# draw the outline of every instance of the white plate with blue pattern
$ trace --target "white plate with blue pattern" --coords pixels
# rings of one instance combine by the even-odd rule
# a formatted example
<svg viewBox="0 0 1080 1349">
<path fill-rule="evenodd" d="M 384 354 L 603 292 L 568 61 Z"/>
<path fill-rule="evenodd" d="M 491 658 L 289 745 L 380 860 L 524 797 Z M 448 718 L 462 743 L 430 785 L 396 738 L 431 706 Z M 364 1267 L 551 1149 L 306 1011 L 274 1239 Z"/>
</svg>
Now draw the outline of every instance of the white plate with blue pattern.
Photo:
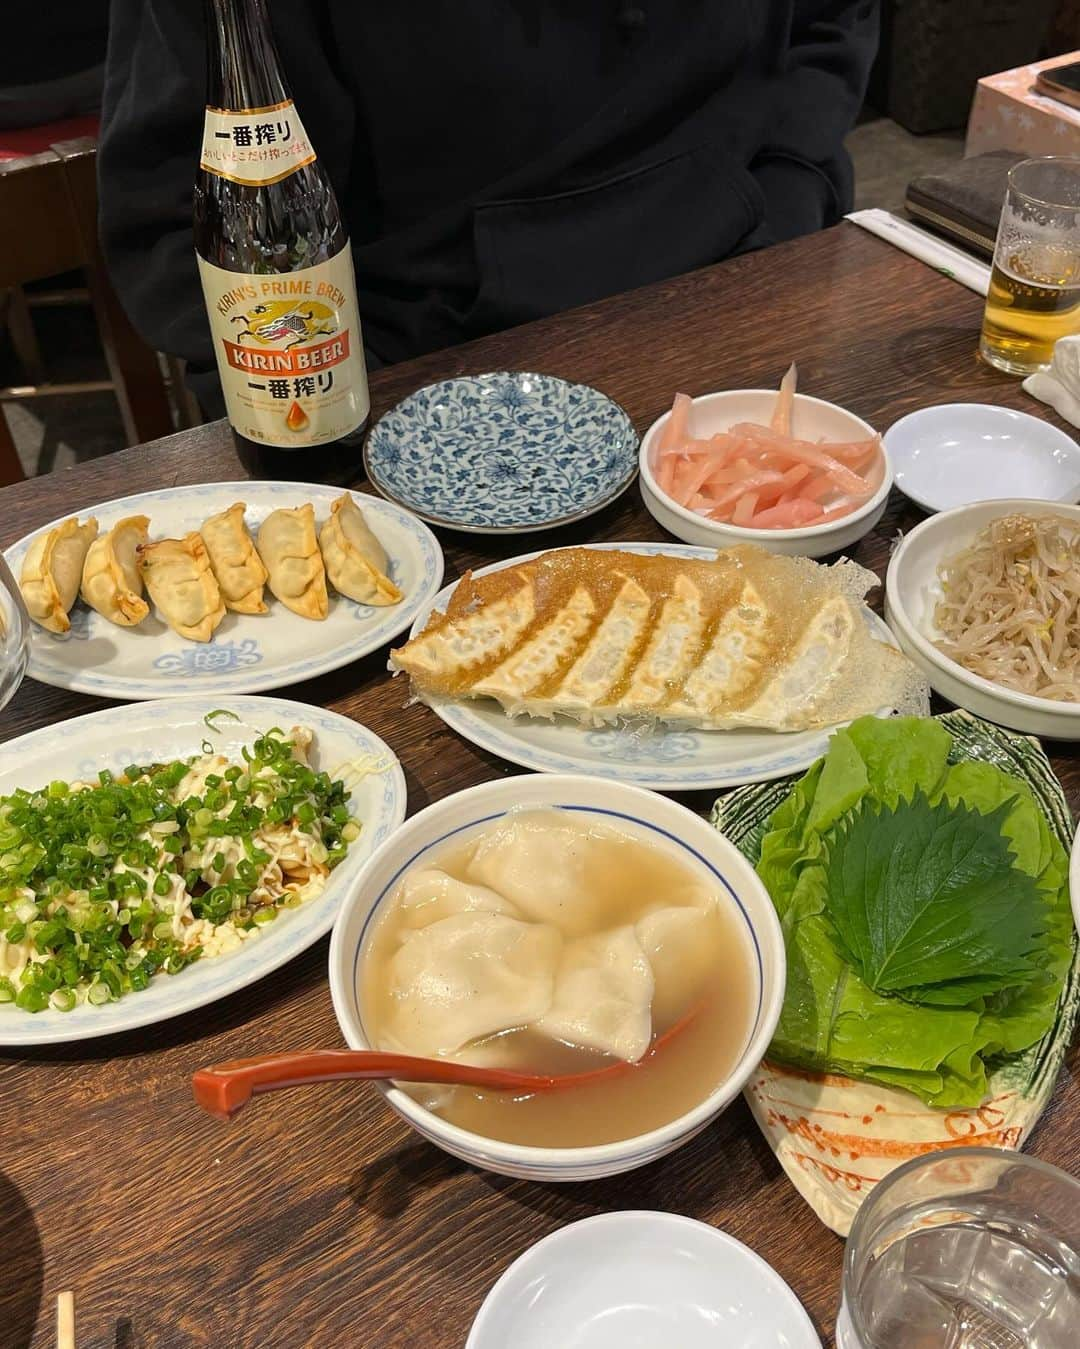
<svg viewBox="0 0 1080 1349">
<path fill-rule="evenodd" d="M 51 1009 L 35 1013 L 0 1004 L 0 1045 L 27 1046 L 87 1039 L 159 1022 L 211 1003 L 249 985 L 293 959 L 330 930 L 343 900 L 370 855 L 400 826 L 406 814 L 406 784 L 400 764 L 388 746 L 368 728 L 342 715 L 295 701 L 238 695 L 225 699 L 197 696 L 109 708 L 32 732 L 0 746 L 0 796 L 20 787 L 34 789 L 55 780 L 89 779 L 105 768 L 119 773 L 128 765 L 199 755 L 206 740 L 219 752 L 239 759 L 240 748 L 271 727 L 307 726 L 315 733 L 309 760 L 315 768 L 343 778 L 352 787 L 348 809 L 361 824 L 361 833 L 318 896 L 294 910 L 287 910 L 233 952 L 195 962 L 176 975 L 156 975 L 146 989 L 99 1007 L 84 1004 L 67 1013 Z M 217 707 L 229 708 L 241 720 L 217 719 L 210 730 L 203 718 Z M 347 766 L 360 763 L 371 768 L 363 777 Z"/>
<path fill-rule="evenodd" d="M 180 696 L 196 692 L 211 694 L 250 693 L 274 690 L 336 669 L 386 646 L 427 606 L 443 581 L 443 551 L 428 527 L 400 507 L 369 494 L 355 494 L 367 520 L 390 556 L 390 575 L 404 595 L 398 605 L 379 607 L 360 604 L 331 592 L 329 616 L 323 622 L 307 620 L 292 613 L 266 591 L 269 612 L 258 616 L 228 612 L 209 643 L 190 642 L 174 633 L 154 611 L 135 628 L 114 625 L 77 599 L 68 634 L 56 635 L 34 625 L 28 674 L 41 682 L 74 691 L 127 700 Z M 319 528 L 342 489 L 315 484 L 247 481 L 161 489 L 118 499 L 79 513 L 80 520 L 94 515 L 102 533 L 127 515 L 147 514 L 151 538 L 180 537 L 238 500 L 247 502 L 246 523 L 253 532 L 272 509 L 312 502 Z M 5 559 L 18 577 L 26 551 L 38 530 L 6 550 Z"/>
<path fill-rule="evenodd" d="M 523 372 L 495 372 L 441 381 L 417 390 L 379 419 L 364 445 L 364 460 L 370 482 L 382 494 L 438 526 L 475 533 L 523 533 L 550 528 L 589 516 L 611 502 L 629 487 L 637 473 L 638 438 L 628 414 L 617 404 L 596 389 L 548 375 Z"/>
<path fill-rule="evenodd" d="M 591 774 L 661 791 L 725 788 L 768 780 L 805 770 L 824 754 L 832 728 L 803 732 L 650 730 L 626 725 L 594 729 L 565 718 L 550 720 L 508 717 L 497 702 L 489 700 L 432 703 L 432 709 L 450 727 L 476 745 L 514 763 L 542 772 Z M 589 545 L 594 548 L 702 560 L 713 560 L 717 550 L 673 543 L 624 542 Z M 457 582 L 443 589 L 414 623 L 410 636 L 415 636 L 424 626 L 432 610 L 444 611 Z M 863 614 L 874 636 L 894 646 L 897 642 L 884 622 L 867 608 Z M 474 571 L 477 577 L 526 562 L 540 554 L 535 552 Z"/>
</svg>

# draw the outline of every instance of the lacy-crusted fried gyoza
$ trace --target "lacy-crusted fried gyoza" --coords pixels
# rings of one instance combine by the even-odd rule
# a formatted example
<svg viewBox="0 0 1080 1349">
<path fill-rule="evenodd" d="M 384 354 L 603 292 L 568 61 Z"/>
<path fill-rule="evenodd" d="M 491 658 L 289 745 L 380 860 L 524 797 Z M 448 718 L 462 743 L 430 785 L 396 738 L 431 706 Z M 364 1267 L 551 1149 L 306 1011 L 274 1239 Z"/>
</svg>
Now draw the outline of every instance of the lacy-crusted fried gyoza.
<svg viewBox="0 0 1080 1349">
<path fill-rule="evenodd" d="M 596 726 L 622 719 L 641 719 L 700 729 L 760 728 L 793 731 L 833 724 L 885 708 L 914 711 L 925 699 L 925 686 L 904 656 L 871 636 L 860 609 L 861 597 L 878 582 L 872 573 L 846 560 L 828 569 L 808 559 L 777 556 L 748 545 L 724 551 L 709 561 L 580 548 L 562 549 L 477 579 L 468 572 L 456 587 L 445 614 L 433 614 L 424 630 L 391 656 L 391 668 L 409 673 L 416 693 L 426 700 L 493 697 L 510 713 L 549 718 L 562 714 Z"/>
</svg>

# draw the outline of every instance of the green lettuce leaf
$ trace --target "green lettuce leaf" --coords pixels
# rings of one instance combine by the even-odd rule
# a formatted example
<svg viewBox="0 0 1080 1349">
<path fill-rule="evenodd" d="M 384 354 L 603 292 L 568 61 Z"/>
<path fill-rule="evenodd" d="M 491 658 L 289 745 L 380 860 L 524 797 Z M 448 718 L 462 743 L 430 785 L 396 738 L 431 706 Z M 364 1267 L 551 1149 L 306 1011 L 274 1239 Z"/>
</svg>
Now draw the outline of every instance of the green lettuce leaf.
<svg viewBox="0 0 1080 1349">
<path fill-rule="evenodd" d="M 957 1106 L 977 1104 L 985 1094 L 987 1077 L 978 1056 L 982 1046 L 978 1012 L 965 1009 L 926 1009 L 897 998 L 882 998 L 853 975 L 847 981 L 830 1048 L 830 1061 L 848 1075 L 904 1087 L 928 1099 L 939 1096 L 951 1085 L 954 1093 L 952 1103 Z M 969 1070 L 978 1062 L 974 1074 Z"/>
<path fill-rule="evenodd" d="M 979 1012 L 966 1009 L 950 1010 L 926 1009 L 896 998 L 882 997 L 864 984 L 838 953 L 835 938 L 827 917 L 812 915 L 798 925 L 788 946 L 788 982 L 783 1009 L 769 1056 L 809 1070 L 836 1072 L 910 1090 L 928 1100 L 952 1085 L 955 1105 L 977 1104 L 985 1094 L 985 1073 L 980 1070 L 977 1079 L 965 1087 L 947 1065 L 954 1059 L 971 1064 L 982 1047 Z"/>
<path fill-rule="evenodd" d="M 794 787 L 790 795 L 776 810 L 771 818 L 769 831 L 763 839 L 757 867 L 758 873 L 773 899 L 782 922 L 803 865 L 822 853 L 823 843 L 818 835 L 807 836 L 807 824 L 824 761 L 818 761 Z"/>
<path fill-rule="evenodd" d="M 1039 1041 L 1053 1027 L 1059 998 L 1072 961 L 1074 934 L 1068 884 L 1068 856 L 1058 840 L 1047 830 L 1050 858 L 1039 879 L 1047 899 L 1047 930 L 1041 952 L 1036 955 L 1037 973 L 1026 987 L 1008 990 L 988 1000 L 982 1023 L 989 1055 L 1008 1055 L 1016 1053 Z"/>
<path fill-rule="evenodd" d="M 821 834 L 839 820 L 860 801 L 869 789 L 870 781 L 867 765 L 851 737 L 841 732 L 831 739 L 828 753 L 822 761 L 822 768 L 806 822 L 808 827 Z"/>
<path fill-rule="evenodd" d="M 849 738 L 864 762 L 873 793 L 879 799 L 893 804 L 901 797 L 911 798 L 917 788 L 932 797 L 945 775 L 952 738 L 943 726 L 932 719 L 906 717 L 883 719 L 870 716 L 857 720 L 837 735 Z"/>
<path fill-rule="evenodd" d="M 909 718 L 864 718 L 832 737 L 826 756 L 801 779 L 773 816 L 762 840 L 758 872 L 776 902 L 788 948 L 788 978 L 785 1003 L 769 1055 L 808 1070 L 831 1071 L 909 1090 L 930 1105 L 946 1108 L 974 1107 L 986 1097 L 988 1066 L 1037 1042 L 1053 1025 L 1057 1004 L 1072 956 L 1072 928 L 1067 885 L 1068 859 L 1027 785 L 985 762 L 947 763 L 952 738 L 937 721 Z M 908 960 L 918 979 L 901 997 L 892 990 L 876 991 L 861 977 L 851 948 L 868 935 L 854 935 L 844 903 L 830 905 L 830 842 L 862 811 L 876 820 L 883 811 L 897 814 L 920 794 L 922 811 L 958 805 L 984 818 L 966 825 L 982 838 L 981 826 L 996 827 L 998 856 L 1015 886 L 1034 885 L 1039 937 L 1027 920 L 1017 949 L 1006 952 L 1026 965 L 1021 983 L 988 991 L 984 968 L 969 952 L 957 967 Z M 927 969 L 945 981 L 930 985 Z"/>
</svg>

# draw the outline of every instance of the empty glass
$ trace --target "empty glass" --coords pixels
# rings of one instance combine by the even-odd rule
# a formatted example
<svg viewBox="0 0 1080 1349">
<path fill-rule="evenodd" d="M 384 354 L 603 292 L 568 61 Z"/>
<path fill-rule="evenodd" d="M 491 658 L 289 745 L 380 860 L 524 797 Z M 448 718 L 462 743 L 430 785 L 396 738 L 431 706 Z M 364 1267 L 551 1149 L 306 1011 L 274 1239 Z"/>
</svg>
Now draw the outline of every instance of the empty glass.
<svg viewBox="0 0 1080 1349">
<path fill-rule="evenodd" d="M 1080 1181 L 1037 1159 L 993 1148 L 960 1148 L 934 1152 L 906 1163 L 876 1185 L 859 1210 L 847 1244 L 843 1277 L 843 1299 L 837 1326 L 837 1349 L 1074 1349 L 1080 1342 Z"/>
<path fill-rule="evenodd" d="M 2 556 L 0 556 L 0 709 L 11 699 L 24 677 L 29 657 L 30 635 L 30 619 L 17 583 Z"/>
<path fill-rule="evenodd" d="M 1049 365 L 1057 338 L 1080 332 L 1080 158 L 1046 157 L 1021 161 L 1009 173 L 1007 194 L 1001 214 L 979 348 L 986 361 L 1006 372 L 1025 375 Z"/>
</svg>

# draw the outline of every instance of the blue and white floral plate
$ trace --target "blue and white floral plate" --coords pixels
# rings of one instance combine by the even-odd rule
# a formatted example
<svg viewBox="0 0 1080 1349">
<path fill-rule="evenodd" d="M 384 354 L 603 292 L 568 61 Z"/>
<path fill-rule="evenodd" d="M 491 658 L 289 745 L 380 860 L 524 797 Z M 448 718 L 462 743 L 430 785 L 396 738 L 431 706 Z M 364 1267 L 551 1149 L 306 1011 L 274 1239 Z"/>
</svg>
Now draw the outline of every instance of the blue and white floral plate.
<svg viewBox="0 0 1080 1349">
<path fill-rule="evenodd" d="M 200 696 L 109 708 L 43 728 L 0 745 L 0 796 L 20 787 L 32 789 L 56 780 L 89 779 L 105 768 L 117 772 L 131 764 L 199 755 L 206 741 L 217 751 L 239 759 L 240 748 L 271 727 L 305 726 L 315 732 L 310 757 L 313 766 L 343 779 L 351 791 L 348 808 L 361 825 L 360 835 L 318 896 L 295 909 L 286 911 L 233 952 L 195 962 L 176 975 L 157 975 L 146 989 L 100 1007 L 84 1004 L 67 1013 L 51 1009 L 34 1014 L 7 1004 L 0 1006 L 0 1045 L 35 1045 L 82 1040 L 156 1023 L 208 1004 L 248 986 L 297 956 L 330 930 L 343 899 L 373 851 L 400 826 L 406 814 L 406 783 L 397 757 L 377 735 L 352 719 L 323 709 L 277 698 Z M 203 718 L 218 707 L 230 709 L 241 720 L 217 719 L 209 729 Z"/>
<path fill-rule="evenodd" d="M 509 718 L 494 700 L 433 703 L 432 710 L 462 737 L 508 761 L 539 771 L 587 773 L 662 791 L 722 788 L 767 780 L 803 771 L 824 754 L 832 729 L 792 733 L 761 731 L 654 731 L 628 726 L 593 729 L 568 719 Z M 673 543 L 624 542 L 589 545 L 602 550 L 619 549 L 640 554 L 711 560 L 717 550 Z M 410 637 L 422 630 L 432 610 L 444 611 L 457 582 L 444 588 L 416 619 Z M 882 620 L 865 608 L 863 613 L 874 636 L 895 646 L 895 639 Z M 474 571 L 476 577 L 529 561 L 540 553 L 534 552 Z"/>
<path fill-rule="evenodd" d="M 476 533 L 522 533 L 551 528 L 589 516 L 611 502 L 629 487 L 637 473 L 638 436 L 623 408 L 595 389 L 548 375 L 522 372 L 497 372 L 446 380 L 418 389 L 381 418 L 365 443 L 364 458 L 369 480 L 379 492 L 435 525 Z"/>
<path fill-rule="evenodd" d="M 421 609 L 426 609 L 442 582 L 444 562 L 440 546 L 428 527 L 399 507 L 369 494 L 356 494 L 367 520 L 391 558 L 390 575 L 404 595 L 397 605 L 375 608 L 332 594 L 329 615 L 324 621 L 303 620 L 266 594 L 269 612 L 261 616 L 227 613 L 210 643 L 190 642 L 174 633 L 154 611 L 136 628 L 116 626 L 77 600 L 71 615 L 71 631 L 57 636 L 34 625 L 28 674 L 39 681 L 75 691 L 128 700 L 168 697 L 194 693 L 249 693 L 273 690 L 334 670 L 379 649 L 407 628 Z M 246 523 L 253 532 L 272 509 L 312 502 L 320 528 L 341 489 L 316 484 L 246 481 L 171 488 L 134 495 L 79 512 L 79 519 L 96 516 L 101 533 L 126 516 L 145 513 L 150 519 L 150 538 L 179 537 L 237 501 L 247 502 Z M 5 551 L 5 558 L 17 578 L 34 532 Z"/>
</svg>

